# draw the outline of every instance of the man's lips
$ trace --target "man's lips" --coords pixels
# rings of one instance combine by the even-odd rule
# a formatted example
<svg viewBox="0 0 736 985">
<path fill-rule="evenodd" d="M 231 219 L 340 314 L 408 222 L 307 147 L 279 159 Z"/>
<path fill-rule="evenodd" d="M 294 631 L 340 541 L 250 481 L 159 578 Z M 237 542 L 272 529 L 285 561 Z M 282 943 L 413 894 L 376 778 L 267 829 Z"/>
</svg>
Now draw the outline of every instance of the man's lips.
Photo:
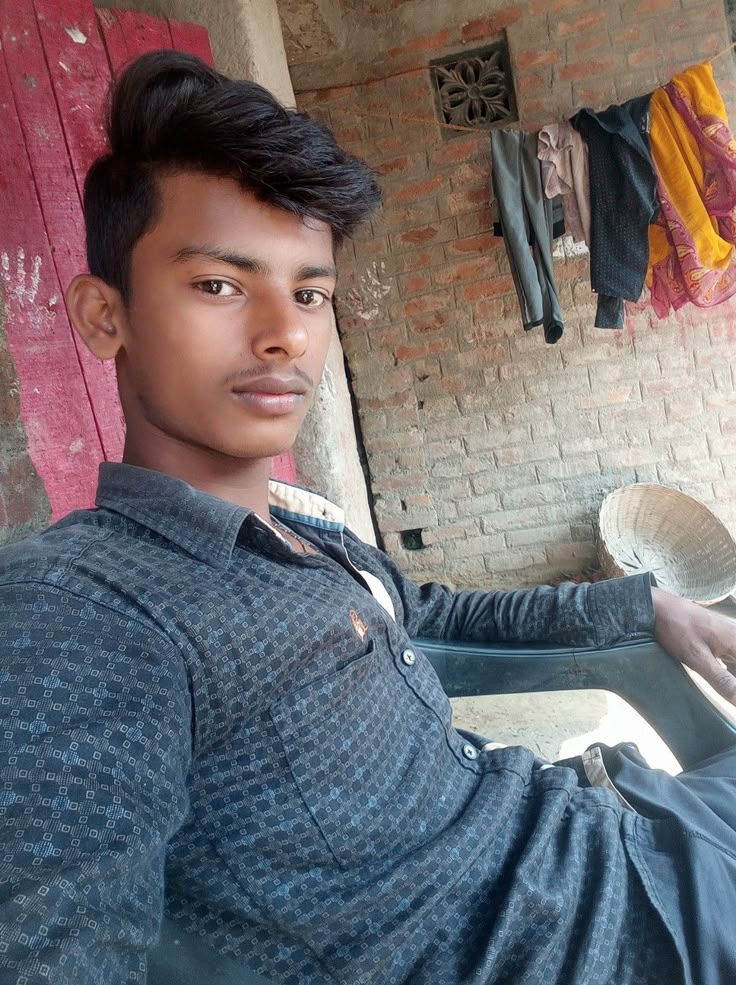
<svg viewBox="0 0 736 985">
<path fill-rule="evenodd" d="M 302 395 L 306 393 L 308 389 L 304 381 L 296 377 L 286 377 L 266 376 L 238 384 L 233 388 L 233 392 L 240 394 L 254 393 L 269 394 L 293 394 Z"/>
<path fill-rule="evenodd" d="M 237 400 L 251 409 L 266 415 L 285 415 L 292 412 L 303 403 L 308 389 L 305 382 L 295 377 L 290 378 L 274 377 L 262 377 L 257 379 L 242 383 L 233 388 L 233 392 Z"/>
</svg>

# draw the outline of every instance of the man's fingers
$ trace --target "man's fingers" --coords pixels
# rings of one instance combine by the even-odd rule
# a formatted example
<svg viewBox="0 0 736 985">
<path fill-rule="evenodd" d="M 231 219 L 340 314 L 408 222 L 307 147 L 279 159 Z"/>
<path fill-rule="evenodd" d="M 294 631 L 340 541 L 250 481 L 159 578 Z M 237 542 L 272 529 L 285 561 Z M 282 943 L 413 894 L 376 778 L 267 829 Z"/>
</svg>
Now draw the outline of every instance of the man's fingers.
<svg viewBox="0 0 736 985">
<path fill-rule="evenodd" d="M 721 664 L 713 655 L 709 654 L 707 659 L 698 662 L 699 666 L 695 668 L 714 689 L 720 695 L 731 703 L 736 704 L 736 678 L 732 672 Z"/>
</svg>

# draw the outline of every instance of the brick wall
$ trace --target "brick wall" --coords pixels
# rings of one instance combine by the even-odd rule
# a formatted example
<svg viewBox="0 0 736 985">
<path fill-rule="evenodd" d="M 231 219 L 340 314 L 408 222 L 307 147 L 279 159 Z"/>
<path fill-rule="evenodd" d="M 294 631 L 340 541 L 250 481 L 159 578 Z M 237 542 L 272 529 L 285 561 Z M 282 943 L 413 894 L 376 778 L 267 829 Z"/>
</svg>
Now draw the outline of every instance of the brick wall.
<svg viewBox="0 0 736 985">
<path fill-rule="evenodd" d="M 455 584 L 524 585 L 582 569 L 595 561 L 592 523 L 604 494 L 623 483 L 654 480 L 678 487 L 708 502 L 736 532 L 736 498 L 729 489 L 736 470 L 736 405 L 731 361 L 736 352 L 735 303 L 702 313 L 692 307 L 661 323 L 647 309 L 631 312 L 625 332 L 596 330 L 586 257 L 560 258 L 555 268 L 566 318 L 565 336 L 557 346 L 547 347 L 539 331 L 524 334 L 502 241 L 493 237 L 488 199 L 490 171 L 487 136 L 444 134 L 436 125 L 426 61 L 508 34 L 521 122 L 530 128 L 568 116 L 583 105 L 603 106 L 650 90 L 687 65 L 724 49 L 730 40 L 722 0 L 530 0 L 510 6 L 470 0 L 450 5 L 427 0 L 369 0 L 352 8 L 352 47 L 290 66 L 299 105 L 326 121 L 346 146 L 381 172 L 385 198 L 383 211 L 344 252 L 339 290 L 339 322 L 357 398 L 379 524 L 388 550 L 413 577 L 441 577 Z M 734 64 L 729 57 L 717 61 L 717 77 L 730 98 Z M 419 549 L 406 550 L 400 532 L 419 530 L 421 539 Z"/>
</svg>

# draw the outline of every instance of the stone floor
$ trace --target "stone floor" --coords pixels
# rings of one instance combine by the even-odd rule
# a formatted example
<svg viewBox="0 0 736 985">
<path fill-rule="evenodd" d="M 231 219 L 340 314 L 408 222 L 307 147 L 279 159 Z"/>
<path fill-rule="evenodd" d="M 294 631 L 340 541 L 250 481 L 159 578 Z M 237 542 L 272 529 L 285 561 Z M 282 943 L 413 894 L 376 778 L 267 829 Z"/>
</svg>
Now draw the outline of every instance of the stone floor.
<svg viewBox="0 0 736 985">
<path fill-rule="evenodd" d="M 605 691 L 569 691 L 454 699 L 455 724 L 509 745 L 524 745 L 545 759 L 554 760 L 580 753 L 592 743 L 600 741 L 610 745 L 623 741 L 635 741 L 650 765 L 674 773 L 680 770 L 677 761 L 655 731 L 635 710 L 619 697 Z M 727 705 L 701 680 L 701 685 L 718 704 L 736 719 L 736 709 Z M 728 602 L 715 607 L 723 614 L 736 619 L 736 603 Z"/>
</svg>

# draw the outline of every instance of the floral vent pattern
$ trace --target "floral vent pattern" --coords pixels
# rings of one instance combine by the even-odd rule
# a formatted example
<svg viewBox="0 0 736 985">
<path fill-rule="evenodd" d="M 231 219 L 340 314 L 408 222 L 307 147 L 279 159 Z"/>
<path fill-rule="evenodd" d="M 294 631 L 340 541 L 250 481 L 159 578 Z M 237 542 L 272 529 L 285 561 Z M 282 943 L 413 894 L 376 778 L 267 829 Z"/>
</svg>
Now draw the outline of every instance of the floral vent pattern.
<svg viewBox="0 0 736 985">
<path fill-rule="evenodd" d="M 517 119 L 513 88 L 505 43 L 499 43 L 485 49 L 445 59 L 432 65 L 437 107 L 440 118 L 444 123 L 487 130 L 489 126 L 509 123 Z"/>
</svg>

